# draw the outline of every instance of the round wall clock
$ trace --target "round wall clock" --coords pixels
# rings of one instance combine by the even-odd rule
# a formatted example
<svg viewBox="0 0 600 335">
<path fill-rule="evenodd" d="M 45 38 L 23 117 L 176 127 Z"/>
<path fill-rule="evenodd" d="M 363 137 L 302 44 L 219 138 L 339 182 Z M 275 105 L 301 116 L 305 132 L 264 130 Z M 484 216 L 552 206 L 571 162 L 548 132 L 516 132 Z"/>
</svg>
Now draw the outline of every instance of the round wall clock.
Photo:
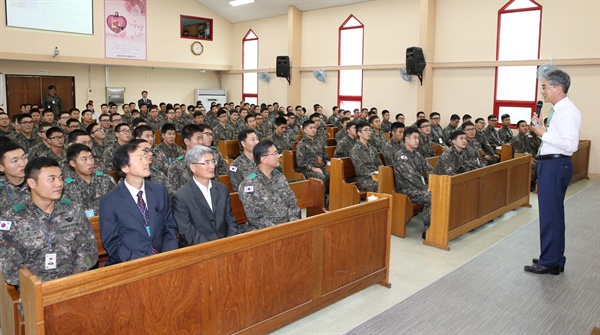
<svg viewBox="0 0 600 335">
<path fill-rule="evenodd" d="M 202 54 L 204 49 L 203 50 L 203 46 L 200 42 L 196 41 L 191 44 L 191 50 L 194 55 L 198 55 L 197 56 Z"/>
</svg>

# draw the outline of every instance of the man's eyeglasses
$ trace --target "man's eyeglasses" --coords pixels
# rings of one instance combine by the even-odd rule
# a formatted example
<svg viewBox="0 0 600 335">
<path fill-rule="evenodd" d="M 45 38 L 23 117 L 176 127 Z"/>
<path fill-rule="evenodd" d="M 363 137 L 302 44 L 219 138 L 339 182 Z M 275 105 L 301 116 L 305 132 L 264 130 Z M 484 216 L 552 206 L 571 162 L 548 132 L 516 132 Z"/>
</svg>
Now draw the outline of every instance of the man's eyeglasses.
<svg viewBox="0 0 600 335">
<path fill-rule="evenodd" d="M 35 123 L 32 121 L 23 121 L 19 123 L 22 125 L 32 125 Z"/>
<path fill-rule="evenodd" d="M 151 148 L 145 148 L 141 150 L 146 154 L 150 154 L 152 153 Z"/>
<path fill-rule="evenodd" d="M 202 162 L 190 163 L 194 165 L 211 166 L 209 165 L 215 166 L 216 164 L 216 160 L 214 159 L 210 160 L 206 160 L 205 162 Z"/>
<path fill-rule="evenodd" d="M 276 152 L 272 153 L 264 154 L 264 156 L 272 156 L 274 155 L 280 157 L 281 155 L 280 153 Z"/>
<path fill-rule="evenodd" d="M 127 129 L 128 130 L 122 130 L 118 131 L 118 132 L 126 134 L 131 134 L 131 130 Z"/>
<path fill-rule="evenodd" d="M 467 132 L 474 131 L 477 129 L 473 128 L 472 128 L 463 129 Z"/>
<path fill-rule="evenodd" d="M 110 122 L 119 123 L 123 122 L 122 121 L 122 119 L 114 119 Z"/>
<path fill-rule="evenodd" d="M 212 132 L 205 132 L 201 134 L 204 134 L 202 135 L 210 136 L 210 137 L 214 136 Z"/>
<path fill-rule="evenodd" d="M 105 132 L 103 128 L 99 128 L 95 130 L 90 133 L 93 134 L 97 132 L 101 132 L 103 133 Z"/>
<path fill-rule="evenodd" d="M 56 136 L 48 138 L 51 140 L 60 141 L 65 139 L 65 136 Z"/>
<path fill-rule="evenodd" d="M 420 127 L 421 129 L 430 128 L 430 127 L 429 123 L 428 125 L 424 125 Z"/>
</svg>

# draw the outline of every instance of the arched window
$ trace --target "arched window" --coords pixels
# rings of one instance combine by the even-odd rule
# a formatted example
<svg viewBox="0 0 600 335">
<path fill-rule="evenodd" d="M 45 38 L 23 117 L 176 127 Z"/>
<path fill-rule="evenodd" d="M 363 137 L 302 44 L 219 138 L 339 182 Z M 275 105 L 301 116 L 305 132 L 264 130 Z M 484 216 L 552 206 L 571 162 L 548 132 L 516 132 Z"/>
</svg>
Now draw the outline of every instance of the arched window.
<svg viewBox="0 0 600 335">
<path fill-rule="evenodd" d="M 258 36 L 251 30 L 249 30 L 242 40 L 242 69 L 246 70 L 251 69 L 258 69 Z M 251 104 L 258 104 L 258 83 L 257 72 L 252 73 L 242 73 L 242 100 Z"/>
<path fill-rule="evenodd" d="M 352 15 L 350 15 L 339 28 L 339 46 L 338 65 L 363 65 L 364 25 Z M 349 110 L 360 109 L 362 105 L 362 92 L 363 76 L 362 69 L 354 69 L 352 70 L 342 70 L 338 71 L 338 106 L 342 109 Z"/>
<path fill-rule="evenodd" d="M 511 0 L 500 9 L 498 13 L 497 52 L 496 59 L 505 61 L 512 60 L 535 60 L 539 58 L 541 27 L 541 14 L 542 8 L 535 0 Z M 511 121 L 514 125 L 520 120 L 530 121 L 532 113 L 535 109 L 537 94 L 537 80 L 536 76 L 537 66 L 500 66 L 496 68 L 496 75 L 494 103 L 494 113 L 499 117 L 504 114 L 510 114 Z"/>
</svg>

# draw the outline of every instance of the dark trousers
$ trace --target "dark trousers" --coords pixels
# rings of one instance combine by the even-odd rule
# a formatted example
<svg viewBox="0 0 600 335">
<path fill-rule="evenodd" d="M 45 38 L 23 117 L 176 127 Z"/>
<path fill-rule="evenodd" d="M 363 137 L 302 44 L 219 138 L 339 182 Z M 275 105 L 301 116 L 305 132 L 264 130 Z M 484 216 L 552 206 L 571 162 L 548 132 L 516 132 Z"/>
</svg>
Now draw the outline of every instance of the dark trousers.
<svg viewBox="0 0 600 335">
<path fill-rule="evenodd" d="M 543 160 L 538 160 L 537 173 L 538 171 L 538 196 L 540 223 L 540 241 L 541 253 L 539 259 L 539 265 L 550 267 L 557 266 L 564 266 L 566 261 L 564 254 L 565 248 L 565 223 L 564 200 L 565 194 L 573 173 L 573 165 L 570 157 L 562 157 L 558 158 Z"/>
</svg>

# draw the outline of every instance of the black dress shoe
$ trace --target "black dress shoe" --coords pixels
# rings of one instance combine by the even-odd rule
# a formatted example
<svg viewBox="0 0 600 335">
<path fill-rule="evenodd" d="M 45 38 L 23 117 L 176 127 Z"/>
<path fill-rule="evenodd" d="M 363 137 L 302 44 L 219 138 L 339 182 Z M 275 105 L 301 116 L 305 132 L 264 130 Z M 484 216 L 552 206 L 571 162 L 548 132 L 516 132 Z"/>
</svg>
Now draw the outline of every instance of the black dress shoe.
<svg viewBox="0 0 600 335">
<path fill-rule="evenodd" d="M 425 240 L 426 238 L 426 232 L 423 232 L 422 235 L 422 239 Z"/>
<path fill-rule="evenodd" d="M 537 258 L 533 258 L 532 261 L 533 264 L 538 264 L 539 259 Z M 564 272 L 565 269 L 564 266 L 559 266 L 559 268 L 560 272 Z"/>
<path fill-rule="evenodd" d="M 545 267 L 541 265 L 537 264 L 532 264 L 534 265 L 527 265 L 524 267 L 524 271 L 539 274 L 545 274 L 549 273 L 553 275 L 559 275 L 560 273 L 559 268 L 558 266 L 552 267 Z"/>
</svg>

